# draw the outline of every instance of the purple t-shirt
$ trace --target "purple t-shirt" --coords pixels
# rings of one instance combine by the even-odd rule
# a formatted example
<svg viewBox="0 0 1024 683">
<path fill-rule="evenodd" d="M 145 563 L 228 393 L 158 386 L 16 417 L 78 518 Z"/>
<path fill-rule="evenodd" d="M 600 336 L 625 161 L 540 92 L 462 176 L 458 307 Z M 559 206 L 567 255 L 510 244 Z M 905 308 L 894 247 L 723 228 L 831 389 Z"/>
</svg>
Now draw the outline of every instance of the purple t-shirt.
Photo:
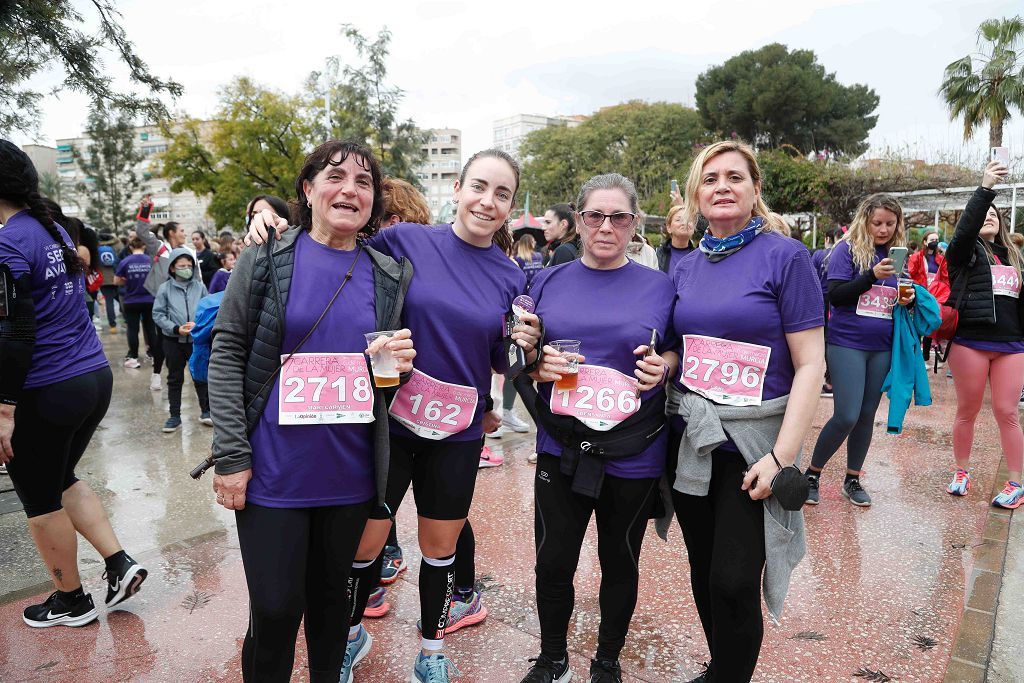
<svg viewBox="0 0 1024 683">
<path fill-rule="evenodd" d="M 264 411 L 251 436 L 253 475 L 246 492 L 247 499 L 258 505 L 281 508 L 341 505 L 363 503 L 375 495 L 372 424 L 279 425 L 279 381 L 275 380 Z M 289 354 L 309 331 L 324 310 L 351 266 L 356 252 L 335 250 L 316 242 L 304 231 L 297 237 L 293 277 L 287 298 L 281 354 Z M 376 314 L 373 274 L 370 256 L 362 253 L 353 276 L 314 333 L 304 344 L 299 353 L 362 353 L 366 347 L 364 334 L 375 330 Z"/>
<path fill-rule="evenodd" d="M 61 248 L 38 221 L 25 211 L 15 214 L 0 230 L 0 262 L 7 265 L 15 279 L 29 273 L 36 319 L 36 338 L 30 368 L 23 387 L 28 389 L 55 384 L 108 366 L 101 343 L 89 317 L 84 301 L 85 283 L 83 274 L 68 277 Z M 60 236 L 67 245 L 74 249 L 72 242 L 63 228 L 57 226 Z"/>
<path fill-rule="evenodd" d="M 866 351 L 890 351 L 892 348 L 894 324 L 892 319 L 865 316 L 856 314 L 857 303 L 841 306 L 831 305 L 827 340 L 829 344 Z M 860 276 L 861 272 L 853 262 L 849 244 L 844 239 L 835 246 L 828 264 L 828 280 L 850 281 Z M 887 248 L 883 246 L 876 246 L 872 267 L 887 256 Z M 893 276 L 884 280 L 876 280 L 875 284 L 897 288 L 897 278 Z"/>
<path fill-rule="evenodd" d="M 795 372 L 785 335 L 825 325 L 818 278 L 807 250 L 800 242 L 774 232 L 762 233 L 745 247 L 714 264 L 699 250 L 684 259 L 676 269 L 674 277 L 678 299 L 674 313 L 674 329 L 679 338 L 686 334 L 708 336 L 766 346 L 771 349 L 762 395 L 763 402 L 789 394 Z"/>
<path fill-rule="evenodd" d="M 536 313 L 543 319 L 546 339 L 578 339 L 587 364 L 607 367 L 634 378 L 638 357 L 633 354 L 634 349 L 649 342 L 652 329 L 658 329 L 661 350 L 673 350 L 679 345 L 672 327 L 672 309 L 675 296 L 670 278 L 666 274 L 631 261 L 615 270 L 595 270 L 578 260 L 543 271 L 534 279 L 529 292 L 537 304 Z M 626 478 L 658 477 L 664 472 L 668 437 L 666 428 L 646 450 L 634 456 L 607 461 L 605 468 L 606 474 Z M 537 452 L 560 456 L 563 447 L 537 425 Z M 550 400 L 553 383 L 539 383 L 539 392 L 545 402 Z M 662 386 L 641 394 L 641 401 L 648 401 L 664 391 Z"/>
<path fill-rule="evenodd" d="M 225 290 L 228 283 L 231 272 L 223 268 L 221 268 L 214 273 L 210 282 L 209 293 L 213 294 Z"/>
<path fill-rule="evenodd" d="M 405 323 L 412 333 L 417 352 L 414 364 L 416 369 L 440 381 L 474 387 L 480 397 L 472 424 L 465 430 L 447 438 L 451 441 L 469 441 L 482 439 L 483 398 L 490 393 L 491 368 L 502 372 L 507 366 L 503 342 L 503 316 L 510 311 L 512 300 L 525 291 L 525 276 L 520 268 L 495 245 L 476 247 L 457 237 L 451 225 L 427 226 L 403 223 L 382 230 L 369 241 L 372 247 L 395 258 L 406 257 L 413 263 L 414 275 L 404 306 Z M 419 438 L 392 419 L 391 433 L 406 437 Z"/>
<path fill-rule="evenodd" d="M 675 269 L 683 258 L 695 250 L 693 247 L 679 248 L 672 246 L 670 248 L 668 269 L 666 271 L 669 276 L 673 275 Z"/>
<path fill-rule="evenodd" d="M 930 252 L 926 254 L 927 271 L 930 273 L 934 273 L 938 272 L 938 266 L 935 252 Z"/>
<path fill-rule="evenodd" d="M 154 303 L 154 298 L 143 285 L 153 265 L 152 258 L 144 254 L 132 254 L 121 261 L 116 268 L 115 275 L 126 279 L 124 298 L 124 304 L 150 304 Z"/>
</svg>

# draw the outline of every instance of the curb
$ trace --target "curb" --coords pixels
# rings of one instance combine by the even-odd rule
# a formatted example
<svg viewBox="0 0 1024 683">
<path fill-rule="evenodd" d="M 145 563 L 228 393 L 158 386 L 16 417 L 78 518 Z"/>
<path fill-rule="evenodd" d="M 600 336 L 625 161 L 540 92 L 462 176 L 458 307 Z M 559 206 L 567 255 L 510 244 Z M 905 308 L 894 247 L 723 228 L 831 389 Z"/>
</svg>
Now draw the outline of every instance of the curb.
<svg viewBox="0 0 1024 683">
<path fill-rule="evenodd" d="M 985 683 L 989 668 L 995 631 L 995 622 L 1007 552 L 1010 522 L 1013 511 L 990 506 L 981 544 L 974 556 L 974 562 L 965 591 L 965 604 L 962 617 L 953 646 L 943 683 Z M 1005 459 L 1001 460 L 990 498 L 999 492 L 1008 475 Z"/>
</svg>

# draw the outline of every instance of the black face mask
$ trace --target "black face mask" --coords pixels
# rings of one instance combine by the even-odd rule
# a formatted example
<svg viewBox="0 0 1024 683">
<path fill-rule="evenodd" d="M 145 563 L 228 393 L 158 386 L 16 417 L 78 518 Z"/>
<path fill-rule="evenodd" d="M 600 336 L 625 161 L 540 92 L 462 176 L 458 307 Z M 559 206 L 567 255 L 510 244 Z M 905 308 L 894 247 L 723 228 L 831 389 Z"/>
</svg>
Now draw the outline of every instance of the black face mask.
<svg viewBox="0 0 1024 683">
<path fill-rule="evenodd" d="M 931 242 L 933 243 L 929 243 L 926 247 L 929 251 L 936 251 L 938 247 L 938 246 L 937 242 Z"/>
</svg>

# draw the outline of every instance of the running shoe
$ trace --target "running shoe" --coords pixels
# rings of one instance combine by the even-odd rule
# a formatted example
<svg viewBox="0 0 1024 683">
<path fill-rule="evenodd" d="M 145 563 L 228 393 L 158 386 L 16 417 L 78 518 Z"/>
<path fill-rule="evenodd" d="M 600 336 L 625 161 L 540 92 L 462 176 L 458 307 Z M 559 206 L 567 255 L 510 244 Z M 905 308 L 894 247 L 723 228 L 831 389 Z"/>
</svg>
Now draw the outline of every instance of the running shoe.
<svg viewBox="0 0 1024 683">
<path fill-rule="evenodd" d="M 107 608 L 111 608 L 135 594 L 140 590 L 142 584 L 148 576 L 148 571 L 141 565 L 133 559 L 125 554 L 120 566 L 113 570 L 108 567 L 102 577 L 107 580 L 108 589 L 105 601 Z"/>
<path fill-rule="evenodd" d="M 481 449 L 479 464 L 479 468 L 497 467 L 503 464 L 503 455 L 500 453 L 494 453 L 489 447 L 485 446 Z"/>
<path fill-rule="evenodd" d="M 805 505 L 818 505 L 820 501 L 819 494 L 819 475 L 807 473 L 806 476 L 809 486 Z"/>
<path fill-rule="evenodd" d="M 380 618 L 386 615 L 390 609 L 390 604 L 384 600 L 386 589 L 380 585 L 369 597 L 368 601 L 363 613 L 363 616 L 367 618 Z"/>
<path fill-rule="evenodd" d="M 590 683 L 622 683 L 622 675 L 619 663 L 616 661 L 592 659 L 590 667 Z"/>
<path fill-rule="evenodd" d="M 353 670 L 370 651 L 373 643 L 373 638 L 365 628 L 360 623 L 358 633 L 355 639 L 349 639 L 347 645 L 342 667 L 340 679 L 339 683 L 350 683 L 353 679 Z"/>
<path fill-rule="evenodd" d="M 202 411 L 199 421 L 204 425 L 213 427 L 213 422 L 210 411 Z"/>
<path fill-rule="evenodd" d="M 871 498 L 861 485 L 858 478 L 851 478 L 844 483 L 842 490 L 843 495 L 854 505 L 862 507 L 867 507 L 871 505 Z"/>
<path fill-rule="evenodd" d="M 952 469 L 954 473 L 952 481 L 946 488 L 947 493 L 958 496 L 966 496 L 971 487 L 971 477 L 969 473 L 966 469 L 955 466 Z"/>
<path fill-rule="evenodd" d="M 137 369 L 141 367 L 141 364 L 137 358 L 132 357 L 128 356 L 130 357 L 126 357 L 123 364 L 125 368 L 133 369 Z"/>
<path fill-rule="evenodd" d="M 502 425 L 510 429 L 515 432 L 521 433 L 525 433 L 529 431 L 529 425 L 518 417 L 512 410 L 503 410 Z"/>
<path fill-rule="evenodd" d="M 992 501 L 992 506 L 1009 509 L 1015 509 L 1024 503 L 1024 488 L 1019 482 L 1011 481 L 1007 481 L 1002 492 L 995 497 Z"/>
<path fill-rule="evenodd" d="M 703 671 L 695 678 L 686 683 L 712 683 L 713 679 L 710 664 L 706 662 L 702 663 Z"/>
<path fill-rule="evenodd" d="M 395 582 L 401 573 L 407 569 L 407 563 L 405 563 L 401 547 L 386 545 L 383 552 L 383 562 L 381 570 L 380 583 L 383 585 L 389 585 Z"/>
<path fill-rule="evenodd" d="M 113 335 L 118 333 L 118 328 L 115 326 L 111 326 L 107 329 L 109 329 L 109 334 Z"/>
<path fill-rule="evenodd" d="M 504 425 L 500 425 L 494 432 L 485 433 L 485 438 L 492 438 L 496 439 L 501 438 L 509 431 Z"/>
<path fill-rule="evenodd" d="M 535 663 L 520 683 L 569 683 L 573 675 L 568 662 L 567 654 L 559 663 L 542 654 L 536 658 L 532 658 L 527 661 Z"/>
<path fill-rule="evenodd" d="M 420 651 L 417 655 L 410 683 L 449 683 L 451 677 L 462 675 L 461 673 L 450 659 L 440 652 L 425 657 Z"/>
<path fill-rule="evenodd" d="M 34 628 L 43 628 L 61 625 L 73 627 L 83 626 L 97 619 L 98 614 L 90 594 L 85 594 L 73 602 L 68 602 L 60 593 L 55 591 L 43 603 L 26 607 L 23 613 L 23 619 L 26 624 Z"/>
<path fill-rule="evenodd" d="M 833 398 L 833 388 L 831 384 L 823 384 L 820 395 L 822 397 L 829 398 Z"/>
<path fill-rule="evenodd" d="M 150 390 L 155 391 L 161 391 L 161 376 L 156 373 L 152 373 L 150 383 Z"/>
<path fill-rule="evenodd" d="M 1022 392 L 1019 401 L 1019 408 L 1024 409 L 1024 389 L 1022 389 Z"/>
<path fill-rule="evenodd" d="M 457 592 L 451 601 L 445 629 L 446 636 L 464 627 L 478 624 L 484 621 L 488 615 L 488 609 L 482 605 L 480 593 L 474 589 L 467 597 L 461 597 Z M 422 632 L 421 620 L 417 620 L 417 629 Z"/>
<path fill-rule="evenodd" d="M 527 458 L 528 463 L 532 464 L 536 464 L 538 459 L 538 455 L 536 452 L 532 452 Z"/>
<path fill-rule="evenodd" d="M 174 432 L 181 427 L 182 421 L 180 417 L 176 416 L 171 416 L 165 423 L 162 429 L 163 433 L 169 433 Z"/>
<path fill-rule="evenodd" d="M 6 464 L 0 464 L 0 475 L 4 475 L 9 476 L 9 475 Z"/>
</svg>

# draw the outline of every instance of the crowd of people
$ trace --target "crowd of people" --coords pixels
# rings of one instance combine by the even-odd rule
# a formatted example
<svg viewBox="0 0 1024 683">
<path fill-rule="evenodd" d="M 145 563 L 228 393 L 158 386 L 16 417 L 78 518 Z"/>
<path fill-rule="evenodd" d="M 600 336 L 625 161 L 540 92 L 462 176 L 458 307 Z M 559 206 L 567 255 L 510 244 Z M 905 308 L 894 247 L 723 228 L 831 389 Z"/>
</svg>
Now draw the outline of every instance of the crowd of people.
<svg viewBox="0 0 1024 683">
<path fill-rule="evenodd" d="M 97 497 L 73 472 L 111 400 L 112 375 L 92 320 L 96 292 L 114 329 L 117 300 L 128 328 L 128 371 L 151 359 L 154 391 L 167 365 L 168 433 L 180 428 L 185 366 L 189 367 L 203 424 L 211 426 L 214 499 L 234 512 L 250 607 L 240 659 L 246 681 L 290 681 L 300 623 L 304 624 L 310 680 L 349 683 L 374 644 L 362 620 L 387 615 L 386 587 L 407 569 L 393 520 L 410 488 L 416 504 L 420 649 L 410 667 L 414 683 L 444 683 L 459 671 L 445 648 L 446 634 L 486 621 L 487 609 L 475 588 L 475 534 L 468 518 L 479 468 L 498 464 L 484 437 L 535 429 L 535 592 L 541 650 L 515 678 L 525 683 L 565 683 L 572 679 L 567 635 L 575 604 L 574 578 L 591 517 L 596 518 L 601 615 L 588 679 L 593 683 L 621 682 L 620 658 L 637 602 L 640 557 L 649 520 L 663 534 L 676 518 L 688 553 L 692 593 L 711 658 L 695 682 L 751 681 L 763 640 L 762 602 L 773 620 L 781 616 L 793 569 L 804 555 L 804 508 L 819 504 L 820 473 L 845 441 L 848 463 L 841 493 L 856 507 L 872 505 L 861 479 L 882 394 L 889 392 L 889 432 L 898 432 L 910 402 L 930 403 L 925 361 L 933 352 L 948 360 L 957 399 L 949 495 L 969 495 L 974 426 L 988 382 L 1010 478 L 991 505 L 1015 509 L 1024 499 L 1020 478 L 1024 443 L 1016 407 L 1024 386 L 1024 323 L 1019 296 L 1023 258 L 993 200 L 1007 167 L 989 163 L 947 246 L 931 231 L 911 255 L 903 210 L 894 196 L 866 196 L 848 229 L 828 233 L 825 249 L 812 254 L 764 202 L 761 172 L 753 149 L 733 140 L 708 145 L 696 155 L 681 193 L 674 190 L 661 246 L 646 243 L 637 189 L 614 171 L 589 178 L 570 203 L 554 204 L 543 215 L 545 245 L 508 229 L 521 178 L 518 163 L 501 150 L 472 155 L 454 184 L 453 223 L 431 226 L 429 208 L 414 186 L 384 175 L 370 148 L 335 139 L 307 155 L 290 200 L 258 195 L 246 206 L 244 241 L 225 235 L 217 254 L 204 234 L 173 223 L 153 224 L 147 196 L 123 249 L 40 196 L 35 169 L 18 147 L 0 140 L 0 297 L 0 337 L 0 463 L 6 464 L 56 591 L 24 612 L 29 626 L 84 625 L 98 616 L 77 572 L 76 531 L 106 559 L 109 608 L 137 593 L 148 572 L 121 548 Z M 835 406 L 801 471 L 801 453 L 823 393 Z M 518 397 L 531 418 L 525 422 L 512 409 Z"/>
</svg>

